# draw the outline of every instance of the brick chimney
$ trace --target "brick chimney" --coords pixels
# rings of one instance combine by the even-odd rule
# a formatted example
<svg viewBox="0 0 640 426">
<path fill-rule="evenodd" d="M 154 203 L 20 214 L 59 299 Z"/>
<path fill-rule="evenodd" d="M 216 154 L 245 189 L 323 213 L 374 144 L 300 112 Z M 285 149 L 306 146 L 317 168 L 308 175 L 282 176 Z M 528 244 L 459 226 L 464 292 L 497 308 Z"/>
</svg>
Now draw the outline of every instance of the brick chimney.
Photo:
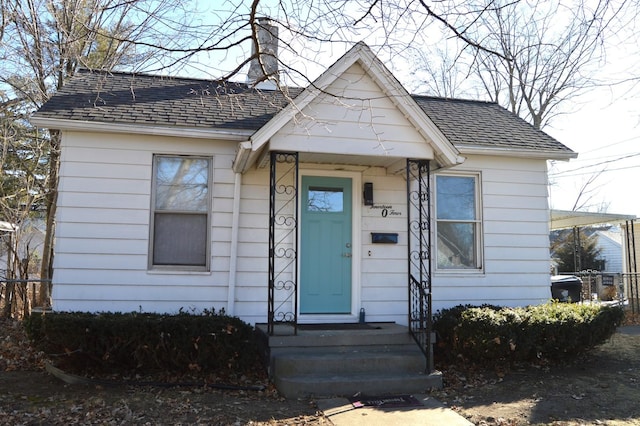
<svg viewBox="0 0 640 426">
<path fill-rule="evenodd" d="M 276 89 L 276 84 L 279 80 L 278 69 L 278 28 L 271 19 L 265 17 L 257 18 L 257 35 L 260 58 L 268 79 L 264 79 L 265 74 L 257 57 L 251 60 L 247 78 L 247 84 L 253 84 L 257 83 L 256 87 L 263 89 Z M 252 55 L 256 54 L 256 47 L 254 43 L 252 46 Z"/>
</svg>

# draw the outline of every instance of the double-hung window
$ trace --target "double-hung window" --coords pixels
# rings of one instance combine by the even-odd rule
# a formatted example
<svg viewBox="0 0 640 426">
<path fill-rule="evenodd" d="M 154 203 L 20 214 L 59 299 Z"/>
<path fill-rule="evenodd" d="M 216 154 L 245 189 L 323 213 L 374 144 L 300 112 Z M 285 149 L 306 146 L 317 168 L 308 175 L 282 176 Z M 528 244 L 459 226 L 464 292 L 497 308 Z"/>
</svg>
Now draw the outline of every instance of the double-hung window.
<svg viewBox="0 0 640 426">
<path fill-rule="evenodd" d="M 150 268 L 165 269 L 209 270 L 209 233 L 211 197 L 211 159 L 204 157 L 155 155 L 153 169 Z"/>
<path fill-rule="evenodd" d="M 436 210 L 437 256 L 436 268 L 442 270 L 478 270 L 482 268 L 482 258 L 481 241 L 482 237 L 479 194 L 479 176 L 475 174 L 459 174 L 453 175 L 436 175 Z"/>
</svg>

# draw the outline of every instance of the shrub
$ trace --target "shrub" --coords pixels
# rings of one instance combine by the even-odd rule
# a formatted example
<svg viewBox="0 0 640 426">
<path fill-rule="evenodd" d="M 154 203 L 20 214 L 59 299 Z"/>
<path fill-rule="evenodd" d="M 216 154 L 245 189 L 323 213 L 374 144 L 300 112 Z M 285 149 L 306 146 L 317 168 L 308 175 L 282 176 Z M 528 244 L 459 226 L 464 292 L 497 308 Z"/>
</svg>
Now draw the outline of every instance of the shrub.
<svg viewBox="0 0 640 426">
<path fill-rule="evenodd" d="M 177 372 L 199 371 L 220 374 L 234 373 L 239 374 L 247 373 L 256 367 L 258 356 L 257 344 L 252 327 L 237 318 L 206 311 L 203 315 L 184 314 L 170 315 L 132 313 L 103 313 L 95 314 L 75 312 L 56 312 L 43 314 L 33 314 L 25 320 L 27 333 L 36 347 L 46 353 L 64 355 L 59 358 L 66 367 L 76 371 L 113 372 L 133 371 L 143 373 L 162 371 Z"/>
<path fill-rule="evenodd" d="M 613 334 L 624 318 L 624 310 L 618 307 L 572 304 L 550 302 L 545 304 L 520 308 L 501 308 L 494 306 L 473 307 L 460 305 L 437 313 L 434 317 L 434 329 L 437 333 L 441 356 L 460 356 L 478 363 L 493 362 L 497 360 L 512 361 L 529 361 L 543 359 L 559 359 L 573 357 L 602 343 Z"/>
</svg>

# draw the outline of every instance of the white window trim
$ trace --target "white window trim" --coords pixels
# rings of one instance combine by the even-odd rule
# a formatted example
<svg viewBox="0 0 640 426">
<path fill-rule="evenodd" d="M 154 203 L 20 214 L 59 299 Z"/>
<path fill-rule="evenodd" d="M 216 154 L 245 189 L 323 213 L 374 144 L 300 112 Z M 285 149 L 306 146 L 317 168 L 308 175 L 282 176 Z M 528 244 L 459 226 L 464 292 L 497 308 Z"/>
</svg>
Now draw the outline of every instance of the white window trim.
<svg viewBox="0 0 640 426">
<path fill-rule="evenodd" d="M 214 162 L 212 156 L 184 154 L 156 154 L 152 155 L 152 164 L 150 208 L 149 233 L 148 260 L 148 272 L 153 273 L 169 273 L 173 272 L 182 273 L 210 273 L 211 261 L 211 228 L 212 206 L 213 180 L 213 168 Z M 205 266 L 170 265 L 154 265 L 153 260 L 154 234 L 155 224 L 156 188 L 156 158 L 160 157 L 175 158 L 206 159 L 209 163 L 208 172 L 207 214 L 206 227 L 206 241 Z"/>
<path fill-rule="evenodd" d="M 433 198 L 435 201 L 433 205 L 432 215 L 434 227 L 433 232 L 433 261 L 434 271 L 439 274 L 443 274 L 452 275 L 456 274 L 473 275 L 484 274 L 484 240 L 483 213 L 482 186 L 481 172 L 465 171 L 459 171 L 455 172 L 442 172 L 433 174 Z M 475 223 L 477 235 L 475 242 L 475 246 L 476 262 L 477 268 L 438 268 L 438 228 L 437 205 L 438 201 L 437 192 L 437 176 L 468 177 L 473 177 L 475 181 L 475 198 L 476 220 L 459 221 L 459 220 L 449 222 L 460 222 Z"/>
</svg>

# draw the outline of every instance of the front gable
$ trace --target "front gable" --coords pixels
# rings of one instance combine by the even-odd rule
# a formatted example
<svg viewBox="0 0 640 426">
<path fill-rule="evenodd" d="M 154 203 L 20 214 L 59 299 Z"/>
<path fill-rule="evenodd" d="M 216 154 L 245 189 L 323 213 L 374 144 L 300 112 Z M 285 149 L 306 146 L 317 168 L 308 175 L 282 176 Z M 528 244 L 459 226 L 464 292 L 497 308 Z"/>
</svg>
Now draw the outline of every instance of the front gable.
<svg viewBox="0 0 640 426">
<path fill-rule="evenodd" d="M 334 81 L 270 138 L 269 150 L 301 152 L 305 162 L 347 162 L 352 164 L 365 163 L 369 165 L 385 165 L 400 158 L 434 159 L 433 141 L 426 140 L 363 68 L 359 63 L 355 63 Z"/>
<path fill-rule="evenodd" d="M 236 172 L 244 171 L 253 164 L 264 150 L 293 151 L 300 153 L 302 161 L 341 164 L 346 163 L 388 167 L 402 159 L 409 158 L 433 160 L 440 166 L 450 166 L 461 163 L 464 159 L 407 92 L 365 44 L 359 43 L 350 50 L 327 70 L 288 105 L 252 136 L 250 143 L 241 145 L 235 163 Z"/>
</svg>

